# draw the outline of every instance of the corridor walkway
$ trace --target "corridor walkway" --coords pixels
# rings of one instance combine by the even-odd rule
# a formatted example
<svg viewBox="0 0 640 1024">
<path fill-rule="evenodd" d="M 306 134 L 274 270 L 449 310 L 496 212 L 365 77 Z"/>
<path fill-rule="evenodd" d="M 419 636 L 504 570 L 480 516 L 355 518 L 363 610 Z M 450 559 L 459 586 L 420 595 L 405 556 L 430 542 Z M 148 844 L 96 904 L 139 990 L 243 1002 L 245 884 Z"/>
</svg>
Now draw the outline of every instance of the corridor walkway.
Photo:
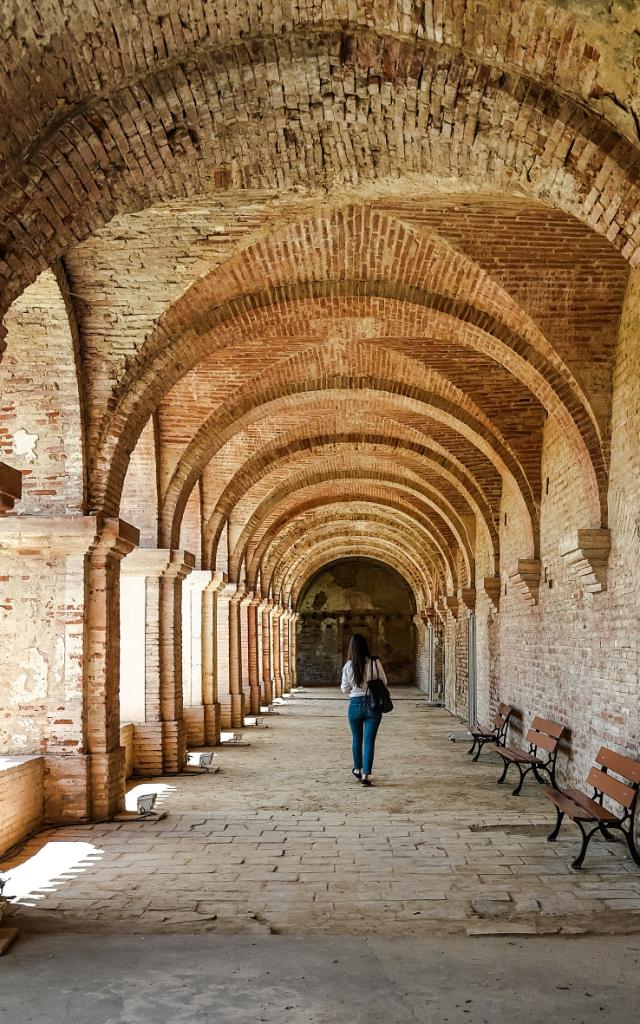
<svg viewBox="0 0 640 1024">
<path fill-rule="evenodd" d="M 394 690 L 395 710 L 384 722 L 379 737 L 374 787 L 366 791 L 352 779 L 345 703 L 335 688 L 300 692 L 262 727 L 245 730 L 251 746 L 219 750 L 220 772 L 212 776 L 178 776 L 143 784 L 160 791 L 165 820 L 141 824 L 103 824 L 50 829 L 29 841 L 20 853 L 0 866 L 9 877 L 6 893 L 20 896 L 14 914 L 21 930 L 156 933 L 412 936 L 449 933 L 471 934 L 596 933 L 640 931 L 640 873 L 621 846 L 594 842 L 583 872 L 573 872 L 568 865 L 576 845 L 576 831 L 566 827 L 555 846 L 544 841 L 555 816 L 532 782 L 516 800 L 507 787 L 496 787 L 497 763 L 489 753 L 475 766 L 467 758 L 464 745 L 447 742 L 447 733 L 458 724 L 445 710 L 417 708 L 418 690 Z"/>
</svg>

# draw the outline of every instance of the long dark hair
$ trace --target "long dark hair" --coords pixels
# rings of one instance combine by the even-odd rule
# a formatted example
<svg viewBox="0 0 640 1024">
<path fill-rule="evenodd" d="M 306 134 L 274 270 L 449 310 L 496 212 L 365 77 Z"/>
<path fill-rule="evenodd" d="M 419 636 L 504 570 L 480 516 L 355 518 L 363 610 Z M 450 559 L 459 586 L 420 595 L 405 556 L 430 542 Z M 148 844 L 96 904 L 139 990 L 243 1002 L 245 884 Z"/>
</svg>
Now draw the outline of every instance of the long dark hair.
<svg viewBox="0 0 640 1024">
<path fill-rule="evenodd" d="M 352 635 L 349 645 L 347 658 L 351 661 L 353 671 L 354 681 L 357 686 L 361 686 L 364 680 L 367 659 L 371 658 L 369 647 L 366 638 L 358 632 Z"/>
</svg>

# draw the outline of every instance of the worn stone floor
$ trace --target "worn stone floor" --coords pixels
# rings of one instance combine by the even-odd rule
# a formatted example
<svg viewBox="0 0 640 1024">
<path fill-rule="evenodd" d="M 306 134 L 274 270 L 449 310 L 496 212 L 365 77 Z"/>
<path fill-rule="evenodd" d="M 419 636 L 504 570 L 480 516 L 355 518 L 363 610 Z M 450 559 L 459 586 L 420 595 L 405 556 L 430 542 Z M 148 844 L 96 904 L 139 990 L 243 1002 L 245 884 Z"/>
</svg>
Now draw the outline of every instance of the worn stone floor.
<svg viewBox="0 0 640 1024">
<path fill-rule="evenodd" d="M 177 776 L 141 784 L 160 792 L 159 805 L 168 812 L 164 821 L 48 829 L 32 839 L 0 868 L 8 880 L 5 893 L 16 898 L 11 914 L 23 933 L 65 931 L 98 933 L 185 934 L 418 937 L 456 933 L 475 935 L 580 934 L 640 931 L 640 874 L 621 844 L 594 843 L 581 873 L 568 866 L 577 846 L 577 829 L 567 825 L 555 845 L 544 841 L 555 815 L 532 781 L 517 799 L 495 782 L 499 772 L 494 754 L 473 765 L 461 745 L 448 742 L 447 733 L 458 724 L 443 709 L 417 709 L 418 692 L 408 689 L 394 691 L 396 708 L 380 727 L 374 786 L 365 790 L 351 778 L 346 704 L 335 688 L 301 692 L 263 727 L 245 730 L 250 746 L 219 750 L 220 772 L 210 776 Z"/>
</svg>

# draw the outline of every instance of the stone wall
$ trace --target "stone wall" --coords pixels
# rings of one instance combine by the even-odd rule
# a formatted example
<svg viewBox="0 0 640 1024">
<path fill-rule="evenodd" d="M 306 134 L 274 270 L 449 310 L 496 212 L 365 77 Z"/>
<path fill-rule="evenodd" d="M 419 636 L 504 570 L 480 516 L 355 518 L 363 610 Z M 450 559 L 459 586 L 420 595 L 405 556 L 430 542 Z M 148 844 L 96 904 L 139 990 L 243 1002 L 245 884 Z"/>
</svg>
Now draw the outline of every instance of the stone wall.
<svg viewBox="0 0 640 1024">
<path fill-rule="evenodd" d="M 40 828 L 43 822 L 43 779 L 44 767 L 43 758 L 38 756 L 26 757 L 16 757 L 0 756 L 0 805 L 2 812 L 0 819 L 0 856 L 26 836 Z"/>
<path fill-rule="evenodd" d="M 640 677 L 640 448 L 638 442 L 638 417 L 640 409 L 640 276 L 634 271 L 629 284 L 622 317 L 615 369 L 611 430 L 611 465 L 609 495 L 609 521 L 611 540 L 606 592 L 588 593 L 560 553 L 564 538 L 583 523 L 580 517 L 584 506 L 580 469 L 560 427 L 551 416 L 545 424 L 542 466 L 543 489 L 541 509 L 541 579 L 537 604 L 533 605 L 506 580 L 506 566 L 520 546 L 520 524 L 507 491 L 502 499 L 501 532 L 503 575 L 499 616 L 485 618 L 479 640 L 485 662 L 496 657 L 499 674 L 493 701 L 504 700 L 521 709 L 525 728 L 536 713 L 564 723 L 570 731 L 570 754 L 561 759 L 561 779 L 582 782 L 600 745 L 608 745 L 637 758 L 640 743 L 640 709 L 637 684 Z M 484 677 L 481 708 L 486 714 L 492 682 Z"/>
<path fill-rule="evenodd" d="M 407 684 L 415 682 L 414 609 L 410 590 L 397 573 L 385 566 L 366 559 L 341 561 L 321 571 L 310 583 L 301 597 L 297 665 L 298 683 L 305 685 L 325 685 L 339 682 L 351 634 L 361 632 L 368 640 L 371 650 L 381 658 L 390 684 Z"/>
</svg>

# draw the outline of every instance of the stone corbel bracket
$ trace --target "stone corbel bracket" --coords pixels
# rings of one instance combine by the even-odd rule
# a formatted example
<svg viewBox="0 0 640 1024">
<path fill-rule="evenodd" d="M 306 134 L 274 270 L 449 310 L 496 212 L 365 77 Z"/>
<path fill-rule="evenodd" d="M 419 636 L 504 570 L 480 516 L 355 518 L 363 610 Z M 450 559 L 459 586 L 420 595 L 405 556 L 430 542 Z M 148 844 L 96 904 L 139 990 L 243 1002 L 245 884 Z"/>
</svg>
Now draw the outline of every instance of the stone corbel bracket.
<svg viewBox="0 0 640 1024">
<path fill-rule="evenodd" d="M 454 618 L 457 618 L 460 605 L 460 602 L 457 596 L 453 595 L 448 595 L 445 599 L 445 606 L 448 611 L 450 611 Z"/>
<path fill-rule="evenodd" d="M 0 516 L 10 511 L 13 509 L 15 502 L 21 498 L 22 490 L 22 474 L 17 470 L 3 463 L 0 463 Z"/>
<path fill-rule="evenodd" d="M 497 613 L 499 610 L 501 587 L 501 580 L 499 576 L 491 576 L 483 578 L 483 589 L 490 604 L 493 611 Z"/>
<path fill-rule="evenodd" d="M 586 591 L 592 593 L 604 592 L 607 588 L 607 568 L 611 545 L 610 531 L 606 529 L 579 529 L 562 541 L 560 547 L 561 558 L 571 567 L 573 573 Z"/>
<path fill-rule="evenodd" d="M 539 587 L 541 578 L 541 563 L 539 559 L 519 559 L 516 565 L 511 568 L 507 573 L 510 585 L 519 592 L 530 605 L 538 604 Z"/>
<path fill-rule="evenodd" d="M 467 611 L 471 612 L 475 611 L 476 601 L 476 590 L 471 588 L 462 588 L 457 591 L 457 596 L 459 603 L 457 613 L 459 618 L 463 618 Z"/>
</svg>

